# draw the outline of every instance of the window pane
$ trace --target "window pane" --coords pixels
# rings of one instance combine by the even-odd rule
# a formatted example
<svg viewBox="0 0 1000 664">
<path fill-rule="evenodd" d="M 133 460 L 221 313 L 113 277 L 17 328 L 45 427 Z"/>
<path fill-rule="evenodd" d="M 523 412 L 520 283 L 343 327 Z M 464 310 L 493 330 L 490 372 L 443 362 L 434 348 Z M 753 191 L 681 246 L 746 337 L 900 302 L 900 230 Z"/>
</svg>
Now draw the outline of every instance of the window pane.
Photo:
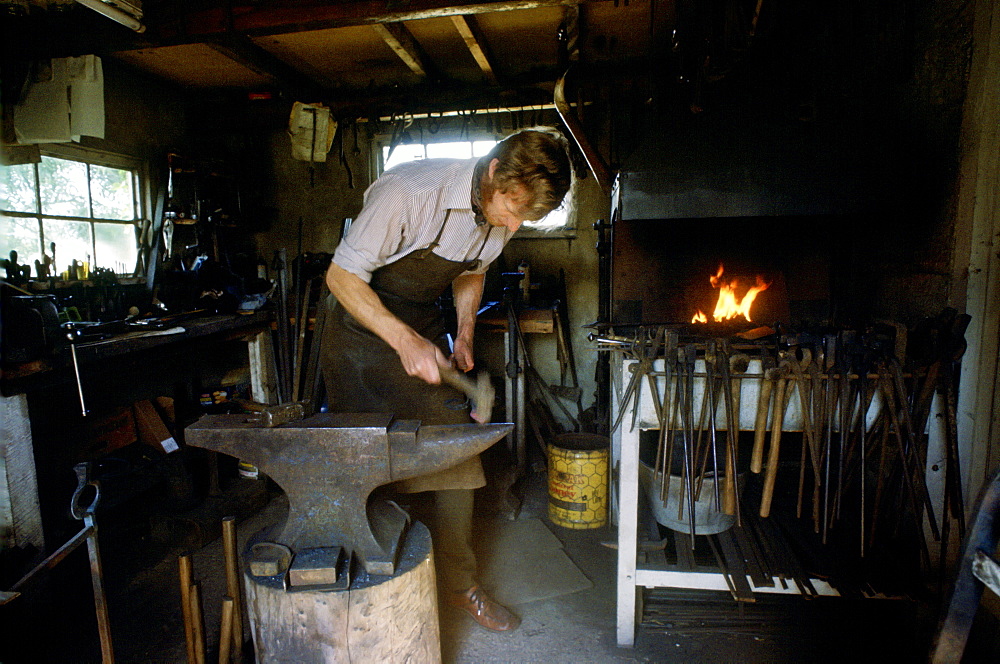
<svg viewBox="0 0 1000 664">
<path fill-rule="evenodd" d="M 462 142 L 452 142 L 432 143 L 426 145 L 428 158 L 472 158 L 472 144 L 467 140 Z"/>
<path fill-rule="evenodd" d="M 24 212 L 37 212 L 34 179 L 34 164 L 23 164 L 12 166 L 0 166 L 0 209 Z"/>
<path fill-rule="evenodd" d="M 17 263 L 33 265 L 35 260 L 40 260 L 41 256 L 38 221 L 34 218 L 29 219 L 10 217 L 0 214 L 0 257 L 8 259 L 12 250 L 17 252 Z M 32 275 L 37 274 L 33 267 Z"/>
<path fill-rule="evenodd" d="M 568 212 L 564 206 L 554 210 L 540 220 L 536 221 L 526 221 L 524 224 L 525 228 L 531 228 L 539 230 L 550 230 L 556 228 L 561 228 L 567 225 L 568 221 Z"/>
<path fill-rule="evenodd" d="M 113 268 L 117 272 L 132 272 L 136 264 L 137 252 L 135 233 L 135 225 L 129 224 L 95 223 L 94 227 L 96 251 L 96 257 L 90 269 L 97 267 Z"/>
<path fill-rule="evenodd" d="M 487 141 L 474 141 L 472 144 L 472 157 L 481 157 L 486 155 L 498 142 L 493 140 L 489 140 Z"/>
<path fill-rule="evenodd" d="M 384 170 L 388 170 L 394 166 L 402 163 L 425 158 L 424 147 L 422 144 L 401 144 L 396 146 L 392 153 L 391 158 L 389 158 L 389 147 L 383 147 Z"/>
<path fill-rule="evenodd" d="M 60 274 L 68 269 L 74 259 L 82 264 L 92 253 L 92 247 L 89 222 L 43 219 L 43 229 L 46 244 L 55 242 L 57 259 L 56 273 Z"/>
<path fill-rule="evenodd" d="M 67 216 L 89 216 L 87 181 L 87 166 L 83 163 L 43 156 L 39 165 L 40 188 L 43 213 Z"/>
<path fill-rule="evenodd" d="M 90 166 L 90 187 L 94 216 L 100 218 L 126 220 L 136 219 L 134 203 L 132 173 L 126 170 L 95 165 Z"/>
</svg>

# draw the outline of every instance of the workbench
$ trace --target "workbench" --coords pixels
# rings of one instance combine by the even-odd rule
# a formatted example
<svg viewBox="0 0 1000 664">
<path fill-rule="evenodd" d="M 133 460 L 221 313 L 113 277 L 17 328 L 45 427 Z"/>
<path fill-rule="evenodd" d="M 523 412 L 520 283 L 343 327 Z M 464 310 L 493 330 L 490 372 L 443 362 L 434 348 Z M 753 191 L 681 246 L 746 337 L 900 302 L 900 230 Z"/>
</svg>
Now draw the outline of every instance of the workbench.
<svg viewBox="0 0 1000 664">
<path fill-rule="evenodd" d="M 72 463 L 63 468 L 78 441 L 68 440 L 66 432 L 78 431 L 106 409 L 170 393 L 182 380 L 206 386 L 221 372 L 248 367 L 253 398 L 271 403 L 275 382 L 271 357 L 271 311 L 260 311 L 247 314 L 207 315 L 181 320 L 174 327 L 121 334 L 75 346 L 77 368 L 73 365 L 71 349 L 65 346 L 48 356 L 30 362 L 5 366 L 0 384 L 0 420 L 3 424 L 4 444 L 0 451 L 0 469 L 4 482 L 0 486 L 0 513 L 6 516 L 11 546 L 35 546 L 45 551 L 44 514 L 65 509 L 57 496 L 40 501 L 39 486 L 44 494 L 46 482 L 40 476 L 58 477 L 72 470 Z M 46 511 L 42 503 L 49 502 L 56 506 Z M 83 415 L 81 400 L 90 414 Z M 242 353 L 235 351 L 245 342 Z"/>
<path fill-rule="evenodd" d="M 731 592 L 733 579 L 721 570 L 640 561 L 639 541 L 647 508 L 639 502 L 643 492 L 640 481 L 640 432 L 659 429 L 651 388 L 645 377 L 641 380 L 639 399 L 622 399 L 638 361 L 622 353 L 615 353 L 612 358 L 612 423 L 621 415 L 621 424 L 612 434 L 612 463 L 617 472 L 613 474 L 612 495 L 613 519 L 617 519 L 617 644 L 622 647 L 634 646 L 637 627 L 642 617 L 642 589 L 647 588 L 677 588 L 712 591 Z M 936 504 L 940 504 L 943 494 L 943 468 L 941 463 L 944 433 L 940 399 L 935 398 L 928 426 L 927 483 Z M 753 431 L 762 380 L 762 368 L 760 359 L 752 359 L 740 382 L 739 431 Z M 787 584 L 775 577 L 771 585 L 755 585 L 749 574 L 746 579 L 750 592 L 800 594 L 798 584 Z M 796 399 L 791 399 L 785 414 L 783 431 L 803 431 L 803 416 Z M 699 409 L 705 392 L 705 360 L 697 359 L 694 370 L 695 410 Z M 666 382 L 663 359 L 653 361 L 651 376 L 656 382 L 658 394 L 663 396 Z M 811 589 L 818 595 L 837 596 L 840 592 L 824 579 L 809 578 Z M 719 430 L 727 428 L 725 409 L 720 406 L 716 416 Z M 880 405 L 875 398 L 867 415 L 869 423 L 877 416 Z"/>
</svg>

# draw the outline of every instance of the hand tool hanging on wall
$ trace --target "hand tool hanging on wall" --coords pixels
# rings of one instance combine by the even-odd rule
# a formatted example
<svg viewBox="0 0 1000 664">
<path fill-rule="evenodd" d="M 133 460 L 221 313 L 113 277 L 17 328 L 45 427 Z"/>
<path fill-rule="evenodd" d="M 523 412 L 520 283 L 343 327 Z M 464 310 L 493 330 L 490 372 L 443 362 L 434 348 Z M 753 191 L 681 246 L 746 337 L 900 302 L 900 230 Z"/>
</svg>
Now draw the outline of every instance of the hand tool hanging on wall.
<svg viewBox="0 0 1000 664">
<path fill-rule="evenodd" d="M 353 172 L 349 161 L 346 155 L 345 145 L 346 139 L 343 132 L 339 132 L 339 144 L 338 148 L 339 156 L 339 161 L 344 168 L 347 176 L 348 188 L 353 190 L 355 187 Z M 356 121 L 355 123 L 354 135 L 355 143 L 355 149 L 357 146 Z"/>
</svg>

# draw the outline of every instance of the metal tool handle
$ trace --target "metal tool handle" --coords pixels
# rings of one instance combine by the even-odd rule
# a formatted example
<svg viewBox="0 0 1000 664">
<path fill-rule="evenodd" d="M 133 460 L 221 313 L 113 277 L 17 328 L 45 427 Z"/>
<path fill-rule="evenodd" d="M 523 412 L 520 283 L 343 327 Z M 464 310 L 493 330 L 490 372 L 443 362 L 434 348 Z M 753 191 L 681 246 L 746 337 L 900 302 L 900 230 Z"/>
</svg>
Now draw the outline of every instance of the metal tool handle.
<svg viewBox="0 0 1000 664">
<path fill-rule="evenodd" d="M 97 480 L 92 480 L 90 475 L 91 467 L 91 463 L 79 463 L 73 467 L 77 477 L 78 483 L 71 499 L 70 511 L 73 517 L 77 520 L 83 520 L 88 516 L 94 514 L 100 498 L 100 484 Z M 95 490 L 93 498 L 88 506 L 84 506 L 80 500 L 87 486 L 93 486 Z"/>
</svg>

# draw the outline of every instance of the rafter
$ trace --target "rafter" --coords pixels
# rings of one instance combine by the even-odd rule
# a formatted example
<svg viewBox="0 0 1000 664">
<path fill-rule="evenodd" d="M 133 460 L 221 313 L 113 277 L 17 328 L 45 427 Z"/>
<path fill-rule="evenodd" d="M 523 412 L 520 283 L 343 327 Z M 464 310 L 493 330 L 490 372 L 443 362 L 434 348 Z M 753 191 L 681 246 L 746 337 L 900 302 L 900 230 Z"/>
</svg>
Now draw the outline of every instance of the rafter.
<svg viewBox="0 0 1000 664">
<path fill-rule="evenodd" d="M 434 69 L 423 50 L 406 27 L 401 23 L 375 23 L 372 27 L 376 32 L 410 69 L 414 73 L 421 77 L 427 77 Z"/>
<path fill-rule="evenodd" d="M 479 0 L 475 2 L 463 2 L 459 0 L 410 0 L 406 2 L 386 2 L 382 0 L 319 0 L 282 6 L 277 3 L 252 3 L 247 0 L 236 0 L 233 6 L 222 5 L 190 12 L 182 16 L 171 15 L 169 21 L 158 23 L 152 10 L 147 19 L 148 31 L 143 35 L 118 35 L 108 50 L 130 50 L 149 47 L 202 42 L 215 35 L 236 33 L 252 37 L 269 36 L 316 30 L 363 25 L 393 23 L 439 17 L 464 16 L 544 7 L 573 6 L 588 2 L 608 2 L 612 0 Z"/>
<path fill-rule="evenodd" d="M 478 23 L 473 15 L 452 15 L 451 20 L 488 81 L 493 84 L 497 84 L 497 78 L 494 71 L 488 51 L 488 47 L 479 29 Z"/>
</svg>

